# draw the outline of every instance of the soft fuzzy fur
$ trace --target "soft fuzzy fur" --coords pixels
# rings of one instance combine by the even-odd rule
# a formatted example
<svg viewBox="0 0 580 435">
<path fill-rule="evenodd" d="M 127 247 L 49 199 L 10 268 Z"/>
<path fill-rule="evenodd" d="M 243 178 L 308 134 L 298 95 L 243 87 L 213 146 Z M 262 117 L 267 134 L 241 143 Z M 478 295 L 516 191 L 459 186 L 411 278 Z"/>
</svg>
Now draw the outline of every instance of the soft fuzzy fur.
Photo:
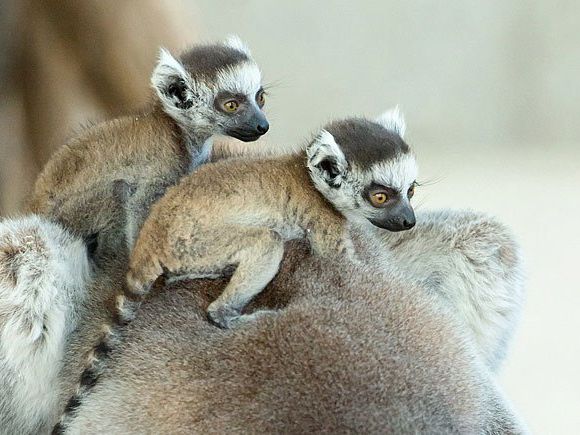
<svg viewBox="0 0 580 435">
<path fill-rule="evenodd" d="M 79 309 L 84 302 L 91 278 L 91 271 L 84 242 L 72 235 L 59 226 L 35 215 L 19 219 L 6 219 L 0 222 L 0 392 L 0 433 L 34 433 L 47 430 L 55 419 L 55 405 L 58 401 L 59 391 L 59 372 L 63 363 L 63 357 L 67 339 L 78 323 Z"/>
<path fill-rule="evenodd" d="M 375 250 L 368 252 L 367 266 L 356 265 L 346 259 L 324 260 L 311 255 L 307 247 L 295 245 L 289 247 L 280 273 L 253 306 L 280 310 L 232 330 L 223 331 L 210 325 L 204 316 L 207 305 L 223 288 L 223 281 L 196 281 L 173 284 L 144 304 L 138 317 L 128 327 L 125 344 L 113 353 L 111 366 L 83 403 L 68 428 L 68 433 L 185 433 L 193 430 L 202 433 L 240 432 L 245 433 L 315 432 L 414 433 L 521 433 L 525 431 L 505 402 L 462 325 L 458 323 L 438 295 L 408 284 L 379 264 L 372 266 Z"/>
<path fill-rule="evenodd" d="M 505 357 L 509 342 L 519 318 L 524 298 L 524 282 L 522 258 L 519 246 L 509 230 L 495 219 L 477 212 L 442 210 L 425 212 L 419 215 L 417 226 L 412 230 L 402 233 L 376 232 L 382 238 L 389 254 L 388 262 L 396 265 L 397 269 L 405 273 L 409 279 L 418 282 L 434 294 L 440 295 L 442 300 L 451 307 L 453 312 L 470 330 L 485 361 L 492 370 L 497 369 Z"/>
<path fill-rule="evenodd" d="M 29 205 L 29 211 L 46 215 L 59 219 L 62 215 L 59 210 L 60 203 L 71 199 L 76 192 L 94 184 L 111 184 L 117 180 L 122 180 L 150 194 L 141 196 L 141 209 L 147 211 L 159 192 L 173 184 L 189 171 L 209 158 L 213 135 L 226 134 L 232 125 L 239 126 L 238 114 L 227 115 L 215 109 L 213 99 L 222 90 L 246 91 L 250 80 L 252 88 L 252 101 L 261 87 L 258 67 L 246 51 L 240 51 L 243 44 L 232 37 L 226 43 L 196 46 L 176 58 L 166 51 L 162 51 L 157 66 L 152 75 L 155 96 L 150 104 L 139 112 L 95 125 L 85 130 L 54 154 L 38 178 Z"/>
<path fill-rule="evenodd" d="M 201 293 L 187 289 L 180 283 L 143 305 L 141 315 L 130 328 L 122 346 L 109 364 L 112 371 L 95 385 L 95 397 L 87 396 L 87 408 L 80 408 L 75 427 L 96 428 L 106 424 L 115 432 L 127 428 L 134 430 L 152 422 L 145 419 L 147 412 L 159 412 L 168 416 L 153 423 L 175 432 L 178 428 L 187 426 L 193 413 L 189 408 L 193 403 L 200 407 L 205 402 L 187 396 L 192 387 L 228 390 L 234 387 L 226 363 L 232 359 L 224 354 L 218 359 L 215 352 L 226 352 L 229 341 L 223 342 L 224 348 L 215 347 L 217 340 L 241 340 L 236 349 L 265 340 L 269 330 L 278 331 L 274 337 L 267 337 L 267 346 L 285 346 L 292 330 L 298 337 L 293 345 L 308 349 L 310 339 L 319 336 L 310 348 L 310 352 L 326 339 L 333 328 L 343 340 L 367 340 L 347 333 L 351 327 L 344 317 L 332 315 L 327 326 L 322 327 L 322 336 L 312 327 L 316 313 L 329 297 L 340 307 L 340 294 L 332 288 L 325 297 L 304 298 L 300 304 L 304 310 L 303 320 L 296 322 L 297 305 L 275 321 L 273 329 L 261 323 L 238 339 L 204 322 L 203 311 L 211 299 L 222 290 L 219 282 L 199 282 L 195 286 L 208 286 Z M 418 321 L 425 312 L 429 315 L 423 322 L 432 320 L 431 310 L 438 312 L 437 328 L 446 327 L 444 337 L 459 337 L 460 347 L 471 340 L 469 318 L 464 316 L 472 310 L 460 307 L 483 294 L 488 302 L 509 301 L 508 312 L 518 313 L 522 298 L 521 257 L 512 236 L 502 225 L 480 213 L 442 211 L 419 213 L 416 227 L 410 232 L 395 234 L 382 233 L 387 237 L 375 239 L 388 248 L 381 260 L 405 273 L 404 283 L 410 279 L 422 282 L 420 290 L 413 286 L 395 284 L 396 296 L 391 296 L 392 289 L 386 293 L 385 303 L 361 296 L 359 309 L 351 302 L 342 316 L 357 315 L 376 326 L 374 313 L 386 309 L 391 312 L 389 301 L 395 306 L 410 298 L 410 305 L 404 304 L 404 315 L 398 314 L 391 319 L 390 331 L 382 330 L 381 336 L 392 334 L 392 340 L 400 334 L 408 335 L 407 326 L 415 304 L 423 308 L 412 318 Z M 112 272 L 120 268 L 98 259 L 107 270 L 96 268 L 97 277 L 86 290 L 87 301 L 81 304 L 70 299 L 66 309 L 81 312 L 77 329 L 66 338 L 52 330 L 51 342 L 65 341 L 66 351 L 54 358 L 56 364 L 51 367 L 43 365 L 47 370 L 58 370 L 60 360 L 64 361 L 57 381 L 49 386 L 57 400 L 46 400 L 44 408 L 22 405 L 36 402 L 33 391 L 23 390 L 27 395 L 22 402 L 13 403 L 11 393 L 0 395 L 0 407 L 3 425 L 9 433 L 48 430 L 65 405 L 85 364 L 84 358 L 102 334 L 100 326 L 108 321 L 111 306 L 106 304 L 120 286 L 123 274 Z M 285 307 L 290 299 L 298 301 L 300 297 L 292 274 L 300 262 L 285 261 L 281 272 L 271 287 L 254 306 L 264 308 Z M 291 368 L 303 361 L 300 351 L 283 350 L 273 351 L 264 364 L 271 365 L 279 389 L 286 378 L 295 379 Z M 275 415 L 312 394 L 306 403 L 315 405 L 315 390 L 308 390 L 312 378 L 300 378 L 300 398 L 290 394 L 284 403 L 273 399 L 271 403 L 253 407 L 252 413 L 266 412 Z M 34 385 L 39 382 L 35 371 L 20 372 L 25 377 L 21 380 L 5 364 L 0 370 L 4 391 L 11 392 L 16 381 Z M 496 367 L 505 352 L 503 341 L 477 340 L 475 351 L 484 355 L 495 355 L 490 362 Z M 340 282 L 342 273 L 327 265 L 329 275 L 319 275 L 310 285 Z M 106 406 L 103 397 L 115 403 L 127 401 L 132 407 L 124 407 L 108 416 L 93 412 Z M 246 389 L 251 378 L 261 373 L 259 357 L 265 350 L 256 355 L 257 365 L 249 372 L 239 388 L 244 395 L 256 390 Z M 517 318 L 516 314 L 499 329 L 494 328 L 494 336 L 510 336 Z M 113 233 L 100 244 L 108 249 L 117 250 L 122 234 Z M 455 372 L 455 363 L 446 363 L 444 379 L 430 379 L 431 389 Z M 370 353 L 356 353 L 357 359 L 347 361 L 358 364 L 370 364 L 375 359 L 362 356 Z M 494 381 L 488 377 L 486 381 L 476 381 L 474 389 L 478 391 L 480 383 L 498 393 Z M 236 405 L 232 404 L 222 410 L 235 420 Z M 214 419 L 217 414 L 209 411 L 213 402 L 208 402 L 204 418 Z M 317 357 L 322 362 L 328 349 L 321 344 Z M 253 360 L 251 347 L 246 349 L 247 368 Z M 307 302 L 318 300 L 308 315 Z M 37 364 L 38 353 L 27 362 L 32 366 Z M 35 235 L 34 228 L 29 228 L 22 237 Z M 473 351 L 468 351 L 467 358 L 475 364 Z M 107 258 L 111 253 L 99 252 L 99 258 Z M 462 297 L 449 297 L 455 289 L 462 289 L 456 293 Z M 365 372 L 372 377 L 372 370 L 366 365 Z M 16 421 L 27 426 L 8 426 Z M 411 296 L 405 297 L 406 287 L 410 288 Z M 330 328 L 342 318 L 343 324 Z M 44 273 L 51 274 L 51 269 L 43 269 Z M 47 426 L 46 417 L 53 421 Z M 271 318 L 260 322 L 274 322 Z M 78 221 L 87 221 L 82 215 Z M 103 222 L 110 220 L 103 215 Z M 101 207 L 101 213 L 109 208 Z M 205 359 L 206 363 L 195 365 Z M 334 420 L 339 424 L 345 420 Z"/>
<path fill-rule="evenodd" d="M 388 200 L 393 203 L 402 202 L 410 209 L 407 191 L 416 179 L 415 165 L 400 164 L 401 160 L 414 162 L 414 158 L 401 150 L 402 140 L 392 140 L 393 133 L 376 123 L 361 119 L 348 119 L 331 123 L 329 128 L 339 131 L 341 140 L 339 145 L 327 128 L 318 134 L 302 153 L 270 159 L 227 160 L 203 166 L 174 186 L 158 201 L 144 225 L 131 256 L 128 275 L 129 297 L 144 297 L 156 279 L 163 274 L 168 278 L 185 275 L 195 277 L 220 276 L 226 269 L 236 267 L 231 280 L 221 296 L 209 306 L 208 315 L 220 327 L 230 327 L 232 323 L 248 320 L 240 312 L 250 299 L 263 289 L 277 272 L 282 257 L 284 241 L 305 237 L 310 241 L 313 251 L 322 256 L 348 255 L 350 242 L 346 234 L 347 219 L 356 216 L 357 221 L 367 221 L 369 211 L 385 220 L 399 218 L 386 207 L 371 207 L 366 190 L 378 182 L 403 194 Z M 367 154 L 366 168 L 356 166 L 360 154 Z M 350 212 L 345 216 L 340 213 L 345 207 Z M 401 170 L 409 167 L 412 173 L 406 174 Z"/>
</svg>

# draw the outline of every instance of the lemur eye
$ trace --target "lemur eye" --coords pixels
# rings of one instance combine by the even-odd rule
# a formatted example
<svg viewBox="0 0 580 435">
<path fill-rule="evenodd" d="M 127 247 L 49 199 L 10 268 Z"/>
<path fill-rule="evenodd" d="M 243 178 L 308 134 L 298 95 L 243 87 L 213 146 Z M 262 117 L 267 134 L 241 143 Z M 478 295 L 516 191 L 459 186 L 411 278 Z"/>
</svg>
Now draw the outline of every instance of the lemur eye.
<svg viewBox="0 0 580 435">
<path fill-rule="evenodd" d="M 411 185 L 411 186 L 408 190 L 407 195 L 410 200 L 414 195 L 415 191 L 415 185 Z"/>
<path fill-rule="evenodd" d="M 232 113 L 237 111 L 239 107 L 239 103 L 237 101 L 233 100 L 229 100 L 223 104 L 224 110 L 227 112 Z"/>
<path fill-rule="evenodd" d="M 377 207 L 383 205 L 388 199 L 388 195 L 384 192 L 375 192 L 370 195 L 370 200 L 373 206 Z"/>
<path fill-rule="evenodd" d="M 265 104 L 265 93 L 263 90 L 259 90 L 256 96 L 256 101 L 259 107 L 262 108 Z"/>
</svg>

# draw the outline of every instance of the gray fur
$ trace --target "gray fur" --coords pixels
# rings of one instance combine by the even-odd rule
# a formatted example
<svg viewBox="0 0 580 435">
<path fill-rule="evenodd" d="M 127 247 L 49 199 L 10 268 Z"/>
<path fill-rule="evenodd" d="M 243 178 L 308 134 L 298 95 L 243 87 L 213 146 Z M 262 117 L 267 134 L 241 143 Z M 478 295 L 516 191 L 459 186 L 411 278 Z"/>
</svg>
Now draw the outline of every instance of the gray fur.
<svg viewBox="0 0 580 435">
<path fill-rule="evenodd" d="M 60 373 L 67 340 L 79 323 L 80 309 L 88 297 L 86 291 L 93 276 L 84 243 L 58 225 L 36 216 L 30 216 L 16 220 L 0 220 L 0 434 L 44 433 L 52 427 L 59 398 Z"/>
<path fill-rule="evenodd" d="M 346 120 L 332 122 L 324 128 L 333 135 L 336 141 L 340 146 L 347 160 L 358 166 L 364 170 L 368 169 L 378 161 L 392 160 L 399 154 L 410 152 L 410 148 L 398 133 L 390 130 L 375 122 L 362 118 L 353 118 Z"/>
<path fill-rule="evenodd" d="M 473 211 L 462 211 L 442 210 L 419 213 L 416 228 L 403 233 L 379 232 L 387 249 L 388 261 L 411 280 L 417 281 L 433 293 L 441 296 L 442 300 L 451 307 L 454 315 L 464 322 L 474 338 L 483 359 L 492 370 L 497 370 L 505 357 L 509 343 L 519 319 L 525 295 L 522 255 L 519 247 L 510 231 L 502 224 L 490 217 Z"/>
<path fill-rule="evenodd" d="M 276 313 L 263 316 L 257 321 L 226 332 L 210 326 L 204 317 L 207 304 L 222 290 L 224 283 L 219 281 L 197 281 L 172 284 L 143 305 L 139 316 L 128 328 L 126 345 L 118 349 L 113 356 L 115 363 L 83 403 L 69 428 L 69 433 L 178 433 L 182 432 L 303 433 L 315 432 L 404 433 L 524 433 L 525 429 L 504 401 L 488 370 L 481 362 L 471 340 L 438 295 L 406 283 L 379 263 L 371 264 L 376 256 L 374 249 L 369 252 L 367 266 L 356 265 L 344 258 L 329 261 L 311 256 L 305 246 L 289 246 L 281 272 L 254 304 L 254 308 L 279 309 Z"/>
<path fill-rule="evenodd" d="M 206 45 L 196 46 L 180 55 L 179 59 L 186 69 L 192 73 L 196 77 L 203 77 L 215 83 L 219 71 L 236 65 L 251 60 L 247 54 L 229 46 L 221 44 Z"/>
<path fill-rule="evenodd" d="M 228 392 L 236 384 L 226 380 L 236 372 L 229 373 L 226 354 L 221 360 L 215 359 L 215 340 L 225 340 L 231 332 L 223 333 L 203 321 L 205 304 L 196 299 L 198 294 L 176 284 L 174 290 L 164 292 L 143 306 L 142 313 L 132 326 L 119 354 L 113 354 L 111 369 L 99 382 L 83 407 L 79 409 L 79 417 L 75 422 L 76 427 L 82 426 L 89 432 L 106 425 L 114 432 L 132 431 L 147 424 L 145 431 L 151 431 L 160 426 L 176 433 L 180 424 L 193 415 L 191 404 L 203 404 L 191 398 L 200 396 L 189 396 L 191 389 L 199 385 L 203 391 L 217 389 Z M 411 288 L 411 296 L 406 297 L 405 285 L 392 296 L 387 293 L 386 302 L 392 301 L 394 306 L 408 299 L 428 312 L 439 311 L 442 322 L 451 324 L 445 330 L 445 337 L 458 337 L 459 348 L 469 349 L 472 335 L 463 332 L 468 319 L 462 318 L 466 312 L 453 305 L 464 303 L 464 297 L 453 297 L 453 288 L 461 288 L 460 295 L 486 295 L 488 301 L 505 300 L 505 294 L 512 294 L 513 311 L 518 312 L 522 297 L 521 258 L 511 235 L 492 219 L 478 213 L 444 211 L 419 214 L 417 226 L 410 232 L 398 234 L 385 233 L 387 261 L 397 260 L 393 267 L 404 270 L 406 281 L 410 275 L 427 284 L 424 289 Z M 315 306 L 308 312 L 309 298 L 298 302 L 302 296 L 294 292 L 300 288 L 294 284 L 283 287 L 283 282 L 293 276 L 291 263 L 286 262 L 275 283 L 277 291 L 265 292 L 263 301 L 256 301 L 256 307 L 277 308 L 290 306 L 283 318 L 259 320 L 244 337 L 230 338 L 239 349 L 261 340 L 274 324 L 273 335 L 267 343 L 282 352 L 284 346 L 302 345 L 302 349 L 292 348 L 291 355 L 264 350 L 252 357 L 251 347 L 244 359 L 256 358 L 258 364 L 263 351 L 267 356 L 266 363 L 272 364 L 275 373 L 269 381 L 282 389 L 286 378 L 296 380 L 300 398 L 293 393 L 283 402 L 270 396 L 261 397 L 260 406 L 232 406 L 220 410 L 228 419 L 240 422 L 240 412 L 250 409 L 253 417 L 259 417 L 259 411 L 278 416 L 294 404 L 308 399 L 307 403 L 319 410 L 309 393 L 310 378 L 297 378 L 293 369 L 300 360 L 301 351 L 311 352 L 318 342 L 322 346 L 316 357 L 316 368 L 324 361 L 326 348 L 322 344 L 332 329 L 343 338 L 342 349 L 348 349 L 349 323 L 332 309 L 328 326 L 314 328 L 318 317 L 317 312 L 326 312 L 325 302 L 348 315 L 354 315 L 375 327 L 381 323 L 374 314 L 381 306 L 392 313 L 390 304 L 378 301 L 379 305 L 373 309 L 371 300 L 350 301 L 344 309 L 334 288 L 329 287 L 326 295 L 314 297 Z M 78 318 L 83 320 L 67 339 L 68 345 L 63 355 L 63 366 L 54 388 L 59 398 L 52 405 L 46 415 L 51 422 L 33 417 L 24 406 L 11 406 L 9 388 L 0 397 L 0 411 L 3 421 L 25 421 L 28 429 L 51 426 L 68 399 L 84 366 L 84 357 L 101 335 L 99 327 L 107 317 L 108 308 L 103 304 L 108 300 L 123 277 L 108 270 L 99 274 L 88 292 L 90 302 L 81 306 L 67 295 L 64 306 L 85 313 Z M 501 433 L 507 421 L 513 421 L 513 416 L 507 411 L 495 383 L 486 373 L 486 367 L 480 367 L 481 375 L 474 374 L 474 385 L 463 394 L 479 396 L 482 388 L 490 391 L 488 399 L 482 401 L 479 410 L 489 416 L 489 424 L 495 427 L 495 433 Z M 377 336 L 394 338 L 408 333 L 408 312 L 394 317 L 390 329 L 382 328 Z M 494 355 L 492 367 L 500 363 L 506 347 L 497 353 L 497 343 L 480 340 L 475 340 L 477 354 Z M 240 389 L 245 394 L 258 391 L 251 379 L 260 373 L 259 364 L 245 377 L 242 372 L 235 376 L 244 376 Z M 367 346 L 351 334 L 356 355 L 355 366 L 365 361 L 372 362 L 371 354 L 358 352 Z M 329 269 L 328 281 L 322 275 L 319 279 L 332 285 L 340 281 L 342 272 Z M 219 282 L 197 283 L 217 294 L 220 290 Z M 430 396 L 436 391 L 438 382 L 444 385 L 445 378 L 429 380 Z M 517 316 L 511 322 L 505 323 L 501 335 L 510 336 Z M 467 366 L 476 367 L 474 351 L 466 350 Z M 147 421 L 141 407 L 163 414 Z M 17 433 L 22 426 L 2 426 L 0 433 Z M 212 368 L 227 373 L 225 383 L 216 381 L 219 372 L 211 372 Z M 332 409 L 327 409 L 324 415 L 347 428 L 345 421 L 330 416 Z M 446 362 L 445 377 L 456 372 L 454 364 Z M 15 379 L 5 368 L 0 368 L 5 379 L 12 383 Z M 209 401 L 206 416 L 219 415 Z M 350 411 L 342 414 L 356 423 L 358 416 Z M 289 321 L 302 311 L 304 318 L 295 324 Z M 318 340 L 310 347 L 303 334 Z M 335 390 L 336 397 L 350 397 L 343 391 Z M 206 359 L 208 365 L 194 365 L 199 358 Z M 328 383 L 325 388 L 328 395 L 332 393 L 333 383 Z M 374 376 L 367 364 L 361 372 Z M 352 380 L 370 386 L 366 379 L 356 378 Z M 456 419 L 465 414 L 453 413 L 447 419 Z M 297 341 L 292 341 L 291 331 L 295 331 Z M 420 366 L 410 367 L 406 369 L 421 371 Z M 262 384 L 266 385 L 267 378 L 261 377 Z M 31 396 L 27 402 L 32 403 L 36 398 Z M 371 414 L 369 421 L 378 421 Z M 406 423 L 402 413 L 400 423 Z M 197 370 L 203 370 L 197 379 Z M 172 427 L 169 418 L 175 419 Z M 111 400 L 108 406 L 104 399 Z M 351 298 L 357 295 L 351 291 Z M 265 299 L 268 295 L 277 297 Z M 211 298 L 211 293 L 203 297 Z"/>
</svg>

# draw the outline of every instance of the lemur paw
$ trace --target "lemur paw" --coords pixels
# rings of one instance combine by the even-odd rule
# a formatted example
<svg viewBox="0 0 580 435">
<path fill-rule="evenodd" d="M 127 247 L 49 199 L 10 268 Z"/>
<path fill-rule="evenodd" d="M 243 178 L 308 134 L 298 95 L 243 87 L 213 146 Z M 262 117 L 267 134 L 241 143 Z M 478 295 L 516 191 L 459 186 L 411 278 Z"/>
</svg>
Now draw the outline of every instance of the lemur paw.
<svg viewBox="0 0 580 435">
<path fill-rule="evenodd" d="M 240 311 L 227 306 L 219 305 L 215 307 L 211 306 L 215 304 L 210 304 L 207 314 L 209 320 L 217 326 L 224 329 L 230 329 L 238 327 L 248 323 L 254 322 L 263 317 L 271 316 L 277 314 L 277 311 L 271 310 L 258 310 L 251 314 L 240 314 Z"/>
<path fill-rule="evenodd" d="M 221 304 L 214 302 L 208 307 L 207 314 L 208 319 L 214 324 L 219 327 L 224 329 L 228 329 L 231 327 L 233 320 L 241 316 L 240 311 L 229 306 Z"/>
<path fill-rule="evenodd" d="M 128 293 L 133 297 L 143 297 L 149 292 L 151 285 L 144 284 L 142 278 L 138 277 L 136 273 L 131 270 L 127 273 L 126 280 Z"/>
</svg>

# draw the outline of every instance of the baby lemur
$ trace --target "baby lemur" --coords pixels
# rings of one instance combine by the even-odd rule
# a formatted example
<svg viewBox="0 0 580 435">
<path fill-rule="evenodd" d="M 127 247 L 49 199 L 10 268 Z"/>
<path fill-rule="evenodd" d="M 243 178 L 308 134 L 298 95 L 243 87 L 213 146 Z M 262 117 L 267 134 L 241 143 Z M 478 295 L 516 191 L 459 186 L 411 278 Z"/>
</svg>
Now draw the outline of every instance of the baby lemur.
<svg viewBox="0 0 580 435">
<path fill-rule="evenodd" d="M 167 187 L 174 184 L 193 168 L 207 160 L 211 151 L 212 135 L 226 135 L 245 141 L 254 141 L 267 132 L 269 126 L 262 109 L 265 103 L 260 71 L 244 44 L 236 37 L 231 37 L 223 43 L 195 46 L 177 58 L 162 49 L 151 80 L 155 93 L 150 104 L 138 113 L 97 124 L 85 130 L 55 153 L 38 178 L 29 205 L 29 211 L 63 221 L 58 205 L 63 199 L 68 200 L 77 191 L 89 184 L 103 184 L 122 179 L 151 194 L 143 195 L 142 218 L 146 216 L 150 204 L 160 196 Z M 128 234 L 136 233 L 136 229 L 128 228 Z"/>
<path fill-rule="evenodd" d="M 350 241 L 347 235 L 347 221 L 367 221 L 378 227 L 393 231 L 407 230 L 415 225 L 415 215 L 409 202 L 414 192 L 417 169 L 414 156 L 402 138 L 405 123 L 396 108 L 375 121 L 353 118 L 328 124 L 303 151 L 293 155 L 264 160 L 237 160 L 205 165 L 171 189 L 155 206 L 144 224 L 132 255 L 127 279 L 130 292 L 142 297 L 160 275 L 201 277 L 215 275 L 234 265 L 235 271 L 221 296 L 208 307 L 208 316 L 217 325 L 227 328 L 256 315 L 241 315 L 242 310 L 249 301 L 267 285 L 277 272 L 283 255 L 283 242 L 306 236 L 316 254 L 327 257 L 350 251 Z"/>
</svg>

